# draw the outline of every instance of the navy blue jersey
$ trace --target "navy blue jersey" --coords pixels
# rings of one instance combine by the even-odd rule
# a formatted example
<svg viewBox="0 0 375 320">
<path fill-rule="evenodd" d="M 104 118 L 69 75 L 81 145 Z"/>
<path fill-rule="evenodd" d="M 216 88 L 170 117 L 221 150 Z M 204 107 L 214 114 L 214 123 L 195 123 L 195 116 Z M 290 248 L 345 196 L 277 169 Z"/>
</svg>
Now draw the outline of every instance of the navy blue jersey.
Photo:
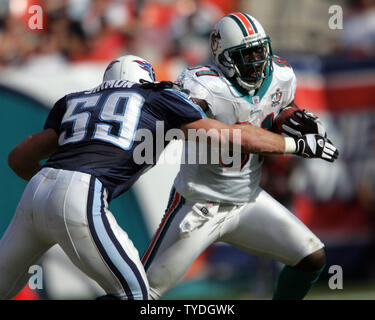
<svg viewBox="0 0 375 320">
<path fill-rule="evenodd" d="M 183 93 L 172 89 L 155 90 L 143 88 L 142 85 L 122 80 L 105 81 L 93 90 L 69 94 L 56 102 L 47 119 L 44 128 L 53 128 L 59 136 L 59 148 L 48 160 L 44 166 L 88 173 L 98 178 L 108 190 L 110 201 L 130 188 L 131 186 L 147 168 L 155 164 L 158 156 L 155 135 L 158 130 L 163 130 L 163 137 L 167 130 L 181 127 L 181 125 L 205 118 L 204 112 Z M 146 142 L 147 135 L 139 134 L 146 130 L 152 134 L 152 159 L 142 163 L 135 161 L 134 156 L 139 145 Z M 167 143 L 163 140 L 163 149 Z"/>
</svg>

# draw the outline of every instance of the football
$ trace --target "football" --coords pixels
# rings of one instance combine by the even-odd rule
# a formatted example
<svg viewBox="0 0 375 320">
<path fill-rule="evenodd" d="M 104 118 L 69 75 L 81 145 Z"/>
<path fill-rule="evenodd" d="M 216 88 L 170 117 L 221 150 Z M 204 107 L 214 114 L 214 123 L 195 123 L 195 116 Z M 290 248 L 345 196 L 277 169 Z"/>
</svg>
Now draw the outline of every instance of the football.
<svg viewBox="0 0 375 320">
<path fill-rule="evenodd" d="M 292 114 L 299 108 L 296 106 L 288 106 L 286 107 L 281 109 L 279 113 L 274 119 L 271 129 L 271 131 L 280 134 L 284 132 L 282 125 L 287 122 L 287 120 L 291 117 L 296 120 L 298 120 L 298 118 L 294 115 Z"/>
</svg>

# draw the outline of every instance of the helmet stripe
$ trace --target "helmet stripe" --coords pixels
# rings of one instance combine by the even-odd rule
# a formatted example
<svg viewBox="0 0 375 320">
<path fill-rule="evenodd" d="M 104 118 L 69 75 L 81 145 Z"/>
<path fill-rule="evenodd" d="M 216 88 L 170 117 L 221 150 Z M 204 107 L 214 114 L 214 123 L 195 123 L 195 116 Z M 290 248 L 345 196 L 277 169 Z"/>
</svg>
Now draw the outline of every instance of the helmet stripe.
<svg viewBox="0 0 375 320">
<path fill-rule="evenodd" d="M 249 21 L 250 22 L 252 26 L 254 31 L 256 32 L 254 33 L 258 33 L 257 27 L 256 26 L 254 22 L 250 17 L 251 16 L 245 13 L 242 13 Z"/>
<path fill-rule="evenodd" d="M 229 17 L 233 19 L 237 24 L 240 28 L 242 32 L 244 37 L 246 37 L 248 35 L 246 29 L 241 22 L 240 19 L 233 15 L 229 15 Z"/>
<path fill-rule="evenodd" d="M 237 12 L 232 14 L 239 19 L 241 24 L 242 24 L 245 29 L 244 37 L 245 36 L 251 35 L 255 34 L 255 31 L 253 25 L 250 21 L 247 16 L 240 12 Z"/>
</svg>

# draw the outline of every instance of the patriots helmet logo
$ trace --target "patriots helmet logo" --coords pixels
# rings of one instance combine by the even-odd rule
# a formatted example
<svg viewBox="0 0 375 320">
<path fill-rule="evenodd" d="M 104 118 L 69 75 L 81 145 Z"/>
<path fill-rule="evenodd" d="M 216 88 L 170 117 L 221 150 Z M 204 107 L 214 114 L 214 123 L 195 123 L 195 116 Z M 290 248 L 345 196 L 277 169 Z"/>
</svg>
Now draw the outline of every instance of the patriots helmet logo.
<svg viewBox="0 0 375 320">
<path fill-rule="evenodd" d="M 136 60 L 132 60 L 137 63 L 141 68 L 149 73 L 151 79 L 153 79 L 153 81 L 156 81 L 156 76 L 152 66 L 148 63 L 146 61 Z"/>
</svg>

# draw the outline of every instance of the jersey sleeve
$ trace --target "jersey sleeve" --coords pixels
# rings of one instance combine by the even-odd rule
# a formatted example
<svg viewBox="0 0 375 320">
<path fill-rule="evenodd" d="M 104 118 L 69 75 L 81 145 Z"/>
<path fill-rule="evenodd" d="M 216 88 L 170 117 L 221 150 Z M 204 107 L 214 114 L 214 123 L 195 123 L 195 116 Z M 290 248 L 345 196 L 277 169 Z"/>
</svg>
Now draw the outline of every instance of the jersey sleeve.
<svg viewBox="0 0 375 320">
<path fill-rule="evenodd" d="M 295 74 L 292 69 L 292 74 L 290 80 L 290 84 L 287 96 L 287 105 L 288 105 L 294 100 L 297 84 L 297 80 Z"/>
<path fill-rule="evenodd" d="M 213 118 L 225 123 L 230 124 L 236 122 L 237 117 L 233 105 L 228 103 L 228 99 L 225 98 L 226 94 L 231 94 L 228 90 L 228 86 L 219 70 L 215 66 L 208 65 L 186 68 L 180 75 L 176 82 L 184 89 L 188 89 L 190 97 L 195 98 L 204 99 L 208 105 L 208 109 L 206 113 L 209 118 Z"/>
<path fill-rule="evenodd" d="M 53 107 L 50 112 L 48 116 L 44 125 L 44 129 L 52 128 L 58 134 L 59 134 L 61 122 L 66 110 L 66 99 L 65 95 L 64 97 L 58 100 Z"/>
<path fill-rule="evenodd" d="M 213 108 L 214 102 L 214 97 L 212 94 L 197 78 L 194 71 L 187 69 L 185 69 L 180 75 L 177 80 L 176 82 L 180 84 L 182 88 L 188 90 L 189 92 L 190 97 L 196 98 L 203 99 L 207 102 L 209 107 L 212 112 Z"/>
<path fill-rule="evenodd" d="M 287 106 L 294 100 L 296 89 L 297 83 L 296 76 L 291 65 L 284 59 L 278 56 L 274 56 L 273 60 L 274 74 L 276 78 L 280 85 L 284 88 L 285 96 L 283 99 L 283 105 Z"/>
<path fill-rule="evenodd" d="M 167 119 L 170 124 L 174 127 L 179 128 L 181 125 L 199 120 L 207 117 L 203 110 L 196 104 L 191 100 L 187 94 L 173 89 L 167 89 L 162 91 L 155 102 L 163 112 L 163 117 Z"/>
</svg>

